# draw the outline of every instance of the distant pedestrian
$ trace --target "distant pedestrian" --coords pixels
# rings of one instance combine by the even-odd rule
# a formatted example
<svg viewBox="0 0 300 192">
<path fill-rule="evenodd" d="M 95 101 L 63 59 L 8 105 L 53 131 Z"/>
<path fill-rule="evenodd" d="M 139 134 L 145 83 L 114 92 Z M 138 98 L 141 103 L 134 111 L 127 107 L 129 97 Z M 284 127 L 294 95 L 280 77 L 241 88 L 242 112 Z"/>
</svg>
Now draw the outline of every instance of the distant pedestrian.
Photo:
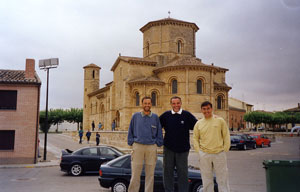
<svg viewBox="0 0 300 192">
<path fill-rule="evenodd" d="M 100 135 L 97 131 L 96 133 L 96 145 L 98 146 L 100 142 Z"/>
<path fill-rule="evenodd" d="M 93 120 L 92 122 L 92 130 L 93 132 L 95 128 L 95 124 Z"/>
<path fill-rule="evenodd" d="M 101 130 L 102 126 L 102 123 L 100 121 L 98 125 L 98 130 Z"/>
<path fill-rule="evenodd" d="M 89 143 L 89 142 L 91 134 L 90 130 L 88 130 L 86 134 L 87 140 L 88 145 Z"/>
<path fill-rule="evenodd" d="M 40 139 L 38 137 L 38 148 L 37 146 L 38 152 L 38 158 L 40 158 L 41 157 L 39 147 L 40 143 Z"/>
<path fill-rule="evenodd" d="M 113 121 L 112 124 L 112 131 L 115 131 L 116 124 L 114 119 Z"/>
<path fill-rule="evenodd" d="M 80 144 L 82 144 L 83 131 L 81 127 L 79 131 L 78 130 L 79 140 L 80 138 L 79 143 Z"/>
</svg>

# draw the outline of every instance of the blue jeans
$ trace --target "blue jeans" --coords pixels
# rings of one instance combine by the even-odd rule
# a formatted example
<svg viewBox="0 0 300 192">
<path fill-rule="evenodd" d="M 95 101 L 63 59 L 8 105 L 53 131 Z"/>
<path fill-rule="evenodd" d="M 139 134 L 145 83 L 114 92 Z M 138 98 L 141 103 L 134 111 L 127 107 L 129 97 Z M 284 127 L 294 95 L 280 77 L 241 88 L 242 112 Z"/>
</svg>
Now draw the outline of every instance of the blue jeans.
<svg viewBox="0 0 300 192">
<path fill-rule="evenodd" d="M 163 169 L 164 167 L 163 174 L 163 180 L 164 184 L 165 192 L 174 192 L 174 174 L 175 166 L 177 171 L 178 192 L 187 192 L 189 187 L 188 180 L 188 159 L 189 151 L 185 152 L 179 153 L 174 152 L 165 147 L 164 148 L 164 154 Z"/>
</svg>

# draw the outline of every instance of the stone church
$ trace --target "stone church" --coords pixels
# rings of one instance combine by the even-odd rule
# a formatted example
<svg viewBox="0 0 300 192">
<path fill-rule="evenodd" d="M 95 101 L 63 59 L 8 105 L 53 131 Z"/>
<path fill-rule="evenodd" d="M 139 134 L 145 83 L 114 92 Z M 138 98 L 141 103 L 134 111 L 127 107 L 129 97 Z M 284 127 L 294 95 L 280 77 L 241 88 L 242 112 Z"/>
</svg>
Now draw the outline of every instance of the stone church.
<svg viewBox="0 0 300 192">
<path fill-rule="evenodd" d="M 117 131 L 122 131 L 127 130 L 132 116 L 136 112 L 141 110 L 141 99 L 145 96 L 150 96 L 152 99 L 152 112 L 157 113 L 159 115 L 165 111 L 170 109 L 170 98 L 173 96 L 178 96 L 182 98 L 182 105 L 183 109 L 190 111 L 198 118 L 202 118 L 200 106 L 202 102 L 207 100 L 213 103 L 214 111 L 215 114 L 224 118 L 228 124 L 229 117 L 228 112 L 228 93 L 231 88 L 226 84 L 225 77 L 225 73 L 229 70 L 212 64 L 204 64 L 200 59 L 196 57 L 196 33 L 200 28 L 194 23 L 178 20 L 171 18 L 167 18 L 150 22 L 143 26 L 140 30 L 143 34 L 143 57 L 119 56 L 111 68 L 113 75 L 113 81 L 105 85 L 105 87 L 99 88 L 100 76 L 100 67 L 94 64 L 90 64 L 84 67 L 84 95 L 83 118 L 83 129 L 91 129 L 92 121 L 97 126 L 100 121 L 104 126 L 104 130 L 110 131 L 113 120 L 115 122 Z"/>
</svg>

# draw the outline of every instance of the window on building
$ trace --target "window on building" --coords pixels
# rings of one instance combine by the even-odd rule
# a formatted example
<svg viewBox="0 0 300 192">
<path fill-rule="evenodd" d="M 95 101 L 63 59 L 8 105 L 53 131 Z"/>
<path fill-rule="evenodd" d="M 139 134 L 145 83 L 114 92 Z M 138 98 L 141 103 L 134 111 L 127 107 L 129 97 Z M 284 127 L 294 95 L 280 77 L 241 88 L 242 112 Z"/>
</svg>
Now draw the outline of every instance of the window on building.
<svg viewBox="0 0 300 192">
<path fill-rule="evenodd" d="M 136 92 L 135 97 L 136 102 L 136 106 L 139 106 L 140 104 L 140 96 L 138 92 Z"/>
<path fill-rule="evenodd" d="M 94 80 L 95 77 L 95 71 L 93 69 L 92 76 Z"/>
<path fill-rule="evenodd" d="M 203 84 L 201 79 L 198 79 L 197 82 L 197 94 L 202 94 L 203 93 L 203 89 L 202 91 L 203 87 Z"/>
<path fill-rule="evenodd" d="M 17 91 L 15 90 L 0 90 L 0 109 L 11 110 L 16 110 L 17 106 Z"/>
<path fill-rule="evenodd" d="M 98 103 L 96 101 L 96 110 L 95 108 L 97 114 L 98 112 Z"/>
<path fill-rule="evenodd" d="M 150 46 L 148 41 L 146 44 L 146 54 L 148 57 L 150 53 L 149 46 Z"/>
<path fill-rule="evenodd" d="M 183 44 L 181 40 L 178 40 L 177 45 L 177 51 L 178 53 L 182 53 Z"/>
<path fill-rule="evenodd" d="M 173 79 L 171 83 L 172 85 L 172 94 L 177 94 L 177 80 L 175 79 L 174 80 Z"/>
<path fill-rule="evenodd" d="M 217 98 L 217 109 L 223 109 L 223 98 L 220 94 Z"/>
<path fill-rule="evenodd" d="M 15 133 L 15 130 L 0 130 L 0 150 L 14 150 Z"/>
<path fill-rule="evenodd" d="M 157 96 L 156 92 L 152 92 L 151 95 L 151 100 L 152 106 L 156 106 L 157 104 Z"/>
</svg>

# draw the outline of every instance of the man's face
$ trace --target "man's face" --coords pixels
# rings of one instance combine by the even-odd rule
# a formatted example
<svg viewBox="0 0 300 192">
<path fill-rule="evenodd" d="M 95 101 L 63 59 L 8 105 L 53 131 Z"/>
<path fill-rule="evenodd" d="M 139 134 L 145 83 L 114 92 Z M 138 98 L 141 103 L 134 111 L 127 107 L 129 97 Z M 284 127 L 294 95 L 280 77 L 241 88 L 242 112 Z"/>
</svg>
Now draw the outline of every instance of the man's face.
<svg viewBox="0 0 300 192">
<path fill-rule="evenodd" d="M 180 99 L 176 98 L 174 99 L 172 99 L 171 102 L 171 106 L 174 112 L 178 112 L 181 108 L 181 104 L 182 104 Z"/>
<path fill-rule="evenodd" d="M 205 118 L 208 118 L 212 117 L 212 107 L 209 105 L 205 106 L 204 105 L 201 109 L 201 111 L 203 114 Z"/>
<path fill-rule="evenodd" d="M 144 99 L 142 103 L 142 107 L 144 112 L 150 112 L 151 106 L 152 106 L 151 101 L 151 99 Z"/>
</svg>

